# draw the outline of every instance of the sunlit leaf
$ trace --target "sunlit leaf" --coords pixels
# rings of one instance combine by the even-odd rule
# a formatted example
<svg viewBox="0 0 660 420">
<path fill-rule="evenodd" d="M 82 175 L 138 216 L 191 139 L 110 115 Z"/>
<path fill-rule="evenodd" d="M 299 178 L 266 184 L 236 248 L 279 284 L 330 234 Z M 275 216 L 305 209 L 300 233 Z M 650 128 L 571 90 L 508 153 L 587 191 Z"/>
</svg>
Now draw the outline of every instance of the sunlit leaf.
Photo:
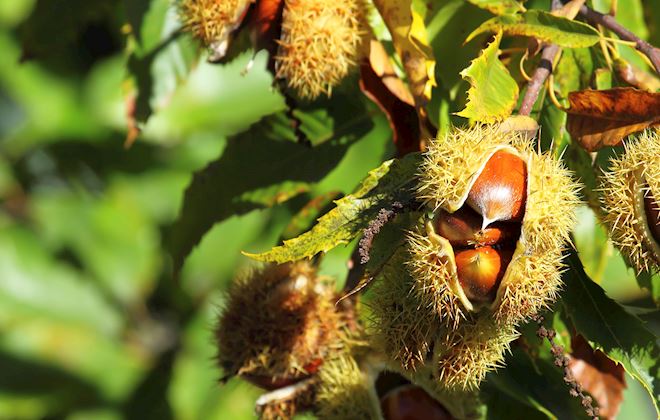
<svg viewBox="0 0 660 420">
<path fill-rule="evenodd" d="M 469 81 L 471 86 L 468 92 L 468 102 L 465 109 L 456 115 L 486 123 L 491 123 L 505 118 L 510 115 L 516 103 L 519 91 L 516 81 L 511 76 L 506 68 L 501 62 L 498 57 L 499 44 L 503 35 L 499 32 L 493 40 L 483 51 L 479 57 L 472 61 L 469 67 L 461 72 L 461 76 Z"/>
<path fill-rule="evenodd" d="M 573 139 L 577 141 L 588 151 L 595 151 L 606 146 L 616 146 L 627 136 L 646 128 L 660 124 L 660 93 L 654 93 L 642 91 L 632 88 L 615 88 L 607 90 L 586 90 L 570 93 L 568 98 L 570 103 L 570 108 L 566 111 L 568 115 L 567 128 Z"/>
<path fill-rule="evenodd" d="M 206 232 L 216 223 L 234 215 L 240 215 L 256 209 L 273 206 L 309 190 L 310 185 L 321 180 L 339 163 L 349 147 L 370 128 L 369 119 L 360 107 L 346 106 L 345 95 L 335 94 L 332 101 L 341 101 L 345 105 L 327 112 L 325 107 L 297 111 L 303 122 L 300 130 L 306 133 L 309 141 L 317 146 L 296 143 L 297 137 L 289 119 L 282 114 L 277 114 L 260 122 L 246 132 L 231 139 L 221 157 L 196 173 L 185 194 L 183 206 L 178 220 L 171 228 L 167 247 L 174 258 L 176 269 L 180 268 L 185 258 Z"/>
<path fill-rule="evenodd" d="M 407 76 L 410 89 L 413 95 L 418 112 L 424 115 L 424 108 L 431 96 L 431 89 L 436 84 L 434 72 L 435 62 L 432 50 L 429 46 L 426 29 L 423 18 L 412 8 L 412 0 L 374 0 L 374 4 L 378 10 L 391 34 L 395 50 L 401 59 Z M 424 125 L 420 120 L 420 130 L 423 135 L 428 134 Z"/>
<path fill-rule="evenodd" d="M 518 12 L 524 11 L 524 8 L 521 3 L 515 0 L 467 0 L 472 4 L 483 9 L 487 10 L 492 13 L 497 15 L 512 14 Z"/>
<path fill-rule="evenodd" d="M 530 10 L 521 14 L 511 15 L 504 15 L 493 18 L 484 23 L 467 37 L 466 42 L 468 42 L 478 35 L 487 32 L 497 32 L 501 30 L 507 35 L 533 37 L 546 42 L 569 48 L 589 47 L 599 42 L 599 34 L 594 28 L 586 24 L 553 15 L 549 13 L 537 10 Z"/>
<path fill-rule="evenodd" d="M 245 253 L 250 257 L 262 261 L 267 261 L 280 263 L 310 257 L 320 252 L 325 252 L 341 244 L 346 244 L 361 234 L 363 230 L 376 215 L 381 208 L 390 208 L 393 202 L 397 200 L 404 202 L 408 201 L 412 198 L 411 183 L 415 177 L 416 170 L 420 160 L 420 154 L 410 154 L 399 160 L 391 160 L 384 163 L 378 168 L 371 171 L 360 187 L 353 193 L 337 201 L 335 208 L 319 219 L 317 224 L 309 231 L 267 252 L 259 254 Z"/>
</svg>

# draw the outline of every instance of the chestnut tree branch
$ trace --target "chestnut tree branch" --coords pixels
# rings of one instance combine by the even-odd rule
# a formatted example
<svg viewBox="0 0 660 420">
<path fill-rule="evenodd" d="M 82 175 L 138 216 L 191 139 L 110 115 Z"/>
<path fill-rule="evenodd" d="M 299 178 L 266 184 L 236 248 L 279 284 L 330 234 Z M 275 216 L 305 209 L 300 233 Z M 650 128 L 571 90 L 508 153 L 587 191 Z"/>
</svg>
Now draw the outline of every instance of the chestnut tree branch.
<svg viewBox="0 0 660 420">
<path fill-rule="evenodd" d="M 554 60 L 560 49 L 560 47 L 553 44 L 549 44 L 543 48 L 541 55 L 541 59 L 529 82 L 523 98 L 519 112 L 519 115 L 529 116 L 543 86 L 545 81 L 552 71 Z M 553 10 L 557 10 L 561 8 L 562 4 L 560 0 L 553 0 L 551 8 Z"/>
<path fill-rule="evenodd" d="M 543 86 L 545 81 L 552 71 L 554 59 L 559 51 L 560 47 L 556 45 L 552 44 L 543 48 L 541 55 L 541 59 L 529 82 L 518 113 L 521 115 L 529 116 Z"/>
<path fill-rule="evenodd" d="M 616 21 L 614 17 L 610 15 L 603 14 L 592 9 L 585 5 L 580 8 L 579 13 L 591 23 L 596 25 L 600 25 L 612 31 L 622 39 L 628 41 L 635 42 L 635 47 L 649 58 L 658 74 L 660 74 L 660 50 L 649 43 L 641 39 L 632 32 L 624 27 Z"/>
</svg>

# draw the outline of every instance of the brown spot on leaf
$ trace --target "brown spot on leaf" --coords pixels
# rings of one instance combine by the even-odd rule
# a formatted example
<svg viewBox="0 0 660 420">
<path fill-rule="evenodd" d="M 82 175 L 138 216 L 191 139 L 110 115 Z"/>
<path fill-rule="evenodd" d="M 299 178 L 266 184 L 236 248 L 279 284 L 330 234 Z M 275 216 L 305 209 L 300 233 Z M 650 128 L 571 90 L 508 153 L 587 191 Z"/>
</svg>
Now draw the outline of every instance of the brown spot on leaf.
<svg viewBox="0 0 660 420">
<path fill-rule="evenodd" d="M 578 141 L 585 150 L 592 152 L 606 146 L 615 146 L 621 143 L 626 136 L 653 126 L 660 124 L 660 93 L 645 92 L 634 88 L 615 88 L 607 90 L 586 90 L 569 93 L 570 109 L 567 110 L 568 116 L 567 128 L 574 140 Z"/>
</svg>

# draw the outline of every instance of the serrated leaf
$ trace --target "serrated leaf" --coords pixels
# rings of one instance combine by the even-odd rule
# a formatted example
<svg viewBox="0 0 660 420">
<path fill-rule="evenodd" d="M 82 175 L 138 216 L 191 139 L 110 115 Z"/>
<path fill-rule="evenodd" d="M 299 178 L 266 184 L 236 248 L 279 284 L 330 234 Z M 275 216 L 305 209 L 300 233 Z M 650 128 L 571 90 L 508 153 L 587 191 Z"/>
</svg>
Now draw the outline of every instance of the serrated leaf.
<svg viewBox="0 0 660 420">
<path fill-rule="evenodd" d="M 628 87 L 605 90 L 593 90 L 589 89 L 570 93 L 568 97 L 571 107 L 566 111 L 568 115 L 567 128 L 572 137 L 587 151 L 592 152 L 607 146 L 615 146 L 621 143 L 626 136 L 660 124 L 660 93 L 647 92 Z"/>
<path fill-rule="evenodd" d="M 356 191 L 337 201 L 335 208 L 319 219 L 317 224 L 309 231 L 293 239 L 286 241 L 281 245 L 261 254 L 243 253 L 256 260 L 280 263 L 311 257 L 320 252 L 325 252 L 341 244 L 347 244 L 359 235 L 381 208 L 390 208 L 393 201 L 409 201 L 412 197 L 412 192 L 409 185 L 415 178 L 416 171 L 421 159 L 419 153 L 412 153 L 399 160 L 392 160 L 384 162 L 381 166 L 371 171 Z"/>
<path fill-rule="evenodd" d="M 549 13 L 537 10 L 530 10 L 521 14 L 497 16 L 485 22 L 468 36 L 465 42 L 469 42 L 478 35 L 487 32 L 495 32 L 502 31 L 509 36 L 522 36 L 533 37 L 545 42 L 552 43 L 564 47 L 573 48 L 588 47 L 597 43 L 600 39 L 598 31 L 589 25 L 562 17 L 555 16 Z"/>
<path fill-rule="evenodd" d="M 587 419 L 586 413 L 577 399 L 570 396 L 568 387 L 563 380 L 563 371 L 547 359 L 537 358 L 532 360 L 529 354 L 520 349 L 514 349 L 506 359 L 506 367 L 488 375 L 487 383 L 516 401 L 538 410 L 537 417 L 544 415 L 548 418 L 571 419 Z"/>
<path fill-rule="evenodd" d="M 516 81 L 511 76 L 506 68 L 498 58 L 498 50 L 502 35 L 500 31 L 495 38 L 483 51 L 480 56 L 471 62 L 470 66 L 461 72 L 461 76 L 469 82 L 471 86 L 468 92 L 468 101 L 464 110 L 460 111 L 457 115 L 486 123 L 491 123 L 505 118 L 510 115 L 516 103 L 519 91 Z"/>
<path fill-rule="evenodd" d="M 658 375 L 660 367 L 660 349 L 656 335 L 649 330 L 640 319 L 629 313 L 621 306 L 605 294 L 604 290 L 586 275 L 577 255 L 573 251 L 567 259 L 569 269 L 564 272 L 565 289 L 562 295 L 562 305 L 564 313 L 569 317 L 578 333 L 585 337 L 594 348 L 601 350 L 611 359 L 622 364 L 628 373 L 642 384 L 653 400 L 656 413 L 660 415 L 658 396 L 660 392 L 660 379 Z"/>
<path fill-rule="evenodd" d="M 220 158 L 195 174 L 185 193 L 183 206 L 179 218 L 171 228 L 167 247 L 173 257 L 177 269 L 181 267 L 185 258 L 206 232 L 216 223 L 234 215 L 244 214 L 253 210 L 272 206 L 285 201 L 300 193 L 307 191 L 311 183 L 318 182 L 339 163 L 351 143 L 326 142 L 316 148 L 286 140 L 275 140 L 271 138 L 273 131 L 283 131 L 287 129 L 271 130 L 276 116 L 262 121 L 244 133 L 229 140 L 225 150 Z M 289 135 L 293 136 L 292 128 L 288 127 Z"/>
<path fill-rule="evenodd" d="M 254 125 L 247 131 L 230 139 L 225 150 L 220 158 L 195 174 L 184 196 L 184 203 L 178 220 L 171 226 L 166 247 L 173 257 L 176 271 L 181 267 L 187 255 L 209 229 L 216 223 L 234 215 L 244 214 L 256 209 L 269 207 L 284 202 L 296 195 L 309 190 L 310 186 L 322 179 L 337 166 L 350 146 L 369 132 L 373 124 L 362 102 L 350 99 L 347 92 L 338 90 L 330 100 L 320 102 L 326 106 L 318 110 L 318 103 L 311 104 L 311 108 L 297 109 L 295 113 L 301 121 L 299 130 L 308 134 L 307 141 L 315 146 L 298 142 L 298 134 L 292 125 L 292 121 L 283 113 L 274 114 Z"/>
<path fill-rule="evenodd" d="M 513 0 L 466 0 L 470 3 L 480 8 L 487 10 L 492 13 L 496 15 L 500 15 L 511 14 L 518 12 L 524 11 L 525 9 L 522 4 L 517 1 Z"/>
</svg>

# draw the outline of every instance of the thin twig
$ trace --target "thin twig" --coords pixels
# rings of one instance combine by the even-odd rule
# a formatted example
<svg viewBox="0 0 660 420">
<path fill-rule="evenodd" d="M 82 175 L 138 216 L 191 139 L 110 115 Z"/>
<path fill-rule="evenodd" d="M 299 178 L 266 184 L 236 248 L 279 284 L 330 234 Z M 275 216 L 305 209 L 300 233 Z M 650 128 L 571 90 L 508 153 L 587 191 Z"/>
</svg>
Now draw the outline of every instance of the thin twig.
<svg viewBox="0 0 660 420">
<path fill-rule="evenodd" d="M 655 68 L 656 72 L 660 75 L 660 50 L 649 43 L 643 40 L 617 22 L 613 16 L 600 13 L 592 9 L 585 5 L 583 5 L 579 11 L 580 14 L 593 24 L 602 26 L 610 30 L 624 40 L 634 42 L 635 44 L 635 48 L 641 52 L 649 58 Z"/>
<path fill-rule="evenodd" d="M 528 83 L 527 88 L 520 107 L 519 114 L 527 116 L 531 114 L 532 110 L 542 88 L 547 78 L 552 71 L 555 57 L 561 48 L 553 43 L 544 47 L 541 54 L 541 59 L 537 67 Z M 556 10 L 562 7 L 561 1 L 553 0 L 552 5 L 552 10 Z"/>
<path fill-rule="evenodd" d="M 552 71 L 554 59 L 559 51 L 560 47 L 553 44 L 545 47 L 542 52 L 541 59 L 528 84 L 519 112 L 520 115 L 529 116 L 544 84 L 548 76 Z"/>
</svg>

